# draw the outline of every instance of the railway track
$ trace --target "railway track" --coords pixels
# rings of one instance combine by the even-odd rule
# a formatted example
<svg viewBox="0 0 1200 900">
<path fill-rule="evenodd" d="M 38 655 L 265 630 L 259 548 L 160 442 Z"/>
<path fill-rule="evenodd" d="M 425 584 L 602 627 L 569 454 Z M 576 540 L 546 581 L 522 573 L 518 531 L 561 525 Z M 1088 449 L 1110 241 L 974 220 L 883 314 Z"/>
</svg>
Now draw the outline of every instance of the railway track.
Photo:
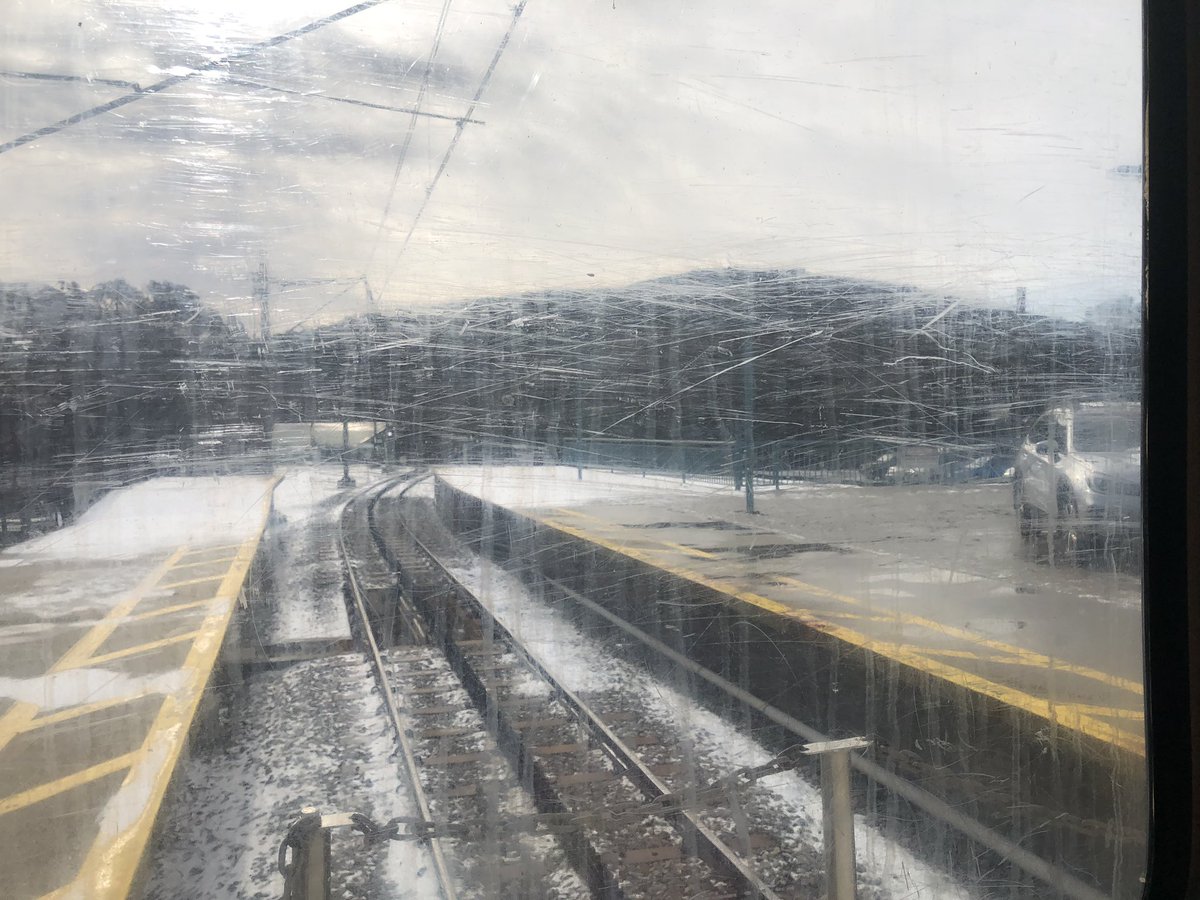
<svg viewBox="0 0 1200 900">
<path fill-rule="evenodd" d="M 383 694 L 388 702 L 412 783 L 417 787 L 420 822 L 405 823 L 427 839 L 448 896 L 744 897 L 812 896 L 823 889 L 820 851 L 797 843 L 794 822 L 773 804 L 778 796 L 754 783 L 762 776 L 795 767 L 800 761 L 792 751 L 764 766 L 731 773 L 717 771 L 696 756 L 678 725 L 646 716 L 637 698 L 618 690 L 579 696 L 557 680 L 491 613 L 461 577 L 463 545 L 439 524 L 431 501 L 408 499 L 413 480 L 398 489 L 395 481 L 366 492 L 347 507 L 342 530 L 352 592 Z M 1061 896 L 1093 900 L 1101 894 L 866 759 L 855 758 L 855 766 L 872 781 L 1024 868 Z M 686 659 L 563 584 L 545 580 L 546 596 L 607 620 L 608 632 L 640 643 L 652 669 L 688 672 L 801 741 L 822 741 L 824 736 Z M 370 606 L 360 585 L 390 579 L 395 583 L 392 599 Z M 860 898 L 881 895 L 872 884 L 859 885 Z M 347 546 L 350 533 L 358 535 L 354 551 Z M 387 495 L 386 515 L 378 506 Z"/>
<path fill-rule="evenodd" d="M 718 599 L 689 593 L 688 586 L 651 566 L 633 567 L 609 560 L 598 563 L 586 541 L 576 542 L 556 531 L 541 532 L 520 519 L 522 514 L 484 504 L 474 509 L 448 504 L 439 482 L 438 509 L 444 511 L 450 528 L 463 542 L 523 586 L 526 598 L 520 603 L 570 620 L 574 631 L 615 649 L 615 655 L 667 682 L 685 681 L 687 696 L 762 737 L 767 746 L 784 746 L 793 741 L 824 742 L 829 738 L 808 721 L 821 719 L 820 710 L 805 709 L 777 690 L 779 685 L 798 681 L 785 655 L 790 635 L 765 633 L 735 652 L 734 628 L 758 629 L 754 621 L 739 622 Z M 987 808 L 975 795 L 997 793 L 987 770 L 949 771 L 910 763 L 903 749 L 880 742 L 871 753 L 851 755 L 851 764 L 869 809 L 877 809 L 890 837 L 919 859 L 934 849 L 934 866 L 971 885 L 983 897 L 1008 896 L 1018 883 L 1023 896 L 1099 900 L 1120 893 L 1105 883 L 1106 868 L 1088 869 L 1090 858 L 1054 841 L 1101 835 L 1108 841 L 1137 840 L 1137 832 L 1071 815 L 1069 803 L 1052 806 L 1019 805 L 1041 823 L 1035 829 L 1015 831 L 986 818 Z M 757 644 L 764 656 L 756 661 L 752 655 Z"/>
<path fill-rule="evenodd" d="M 399 484 L 395 480 L 360 495 L 344 510 L 342 544 L 360 630 L 393 722 L 421 821 L 403 823 L 427 839 L 444 895 L 647 897 L 675 896 L 772 898 L 779 896 L 698 815 L 696 805 L 727 802 L 733 780 L 688 798 L 672 792 L 667 780 L 682 770 L 662 735 L 628 731 L 635 714 L 614 708 L 602 715 L 557 681 L 486 609 L 407 522 L 394 518 L 386 536 L 375 519 L 376 502 Z M 380 563 L 399 580 L 399 614 L 391 617 L 363 586 L 379 580 Z M 378 561 L 363 559 L 363 533 L 370 535 Z"/>
</svg>

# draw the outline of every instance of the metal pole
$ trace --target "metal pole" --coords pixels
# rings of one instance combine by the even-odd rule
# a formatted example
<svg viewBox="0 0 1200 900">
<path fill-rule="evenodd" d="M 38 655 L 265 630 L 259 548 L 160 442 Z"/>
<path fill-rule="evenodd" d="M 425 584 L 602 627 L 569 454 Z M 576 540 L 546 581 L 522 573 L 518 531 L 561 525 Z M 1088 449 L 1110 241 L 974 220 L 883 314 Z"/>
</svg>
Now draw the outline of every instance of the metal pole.
<svg viewBox="0 0 1200 900">
<path fill-rule="evenodd" d="M 331 840 L 329 831 L 323 827 L 316 807 L 306 807 L 301 810 L 302 816 L 313 817 L 311 824 L 305 829 L 302 844 L 298 851 L 298 857 L 293 863 L 298 882 L 288 886 L 288 900 L 330 900 L 330 887 L 329 880 Z"/>
<path fill-rule="evenodd" d="M 823 846 L 826 877 L 826 900 L 853 900 L 857 897 L 853 816 L 850 794 L 850 753 L 848 749 L 833 749 L 820 753 L 823 808 Z"/>
<path fill-rule="evenodd" d="M 342 487 L 347 487 L 355 485 L 355 481 L 350 477 L 348 464 L 349 460 L 349 439 L 348 420 L 343 418 L 342 426 L 343 442 L 343 451 L 342 455 L 343 467 L 343 476 L 338 484 Z"/>
<path fill-rule="evenodd" d="M 746 513 L 755 513 L 754 489 L 754 479 L 755 451 L 753 425 L 754 413 L 754 339 L 751 333 L 744 338 L 743 353 L 746 361 L 743 367 L 744 410 L 745 417 L 743 451 Z"/>
<path fill-rule="evenodd" d="M 583 433 L 583 415 L 584 409 L 582 396 L 580 396 L 576 403 L 576 433 L 575 450 L 577 473 L 577 480 L 583 481 L 583 449 L 582 445 Z"/>
</svg>

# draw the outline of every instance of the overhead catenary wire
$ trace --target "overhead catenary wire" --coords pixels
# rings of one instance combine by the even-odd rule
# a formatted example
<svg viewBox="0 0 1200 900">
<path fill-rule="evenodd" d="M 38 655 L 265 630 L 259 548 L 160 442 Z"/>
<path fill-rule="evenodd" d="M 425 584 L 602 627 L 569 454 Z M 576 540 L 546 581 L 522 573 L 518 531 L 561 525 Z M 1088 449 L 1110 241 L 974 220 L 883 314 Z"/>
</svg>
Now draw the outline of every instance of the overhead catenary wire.
<svg viewBox="0 0 1200 900">
<path fill-rule="evenodd" d="M 393 263 L 384 279 L 377 298 L 382 299 L 387 288 L 391 273 L 402 258 L 440 180 L 445 171 L 463 133 L 465 126 L 463 121 L 456 123 L 456 129 L 434 175 L 426 187 L 424 197 L 416 213 Z M 464 119 L 473 117 L 477 106 L 490 83 L 493 74 L 508 45 L 525 8 L 527 0 L 520 0 L 513 8 L 513 13 L 505 33 L 500 41 L 489 65 L 485 71 L 464 115 Z"/>
<path fill-rule="evenodd" d="M 415 130 L 418 117 L 415 111 L 409 122 L 405 137 L 400 150 L 388 194 L 368 259 L 367 269 L 374 260 L 391 207 L 400 176 Z M 420 110 L 423 102 L 432 73 L 436 55 L 439 49 L 452 0 L 444 0 L 432 43 L 414 106 L 415 110 Z"/>
<path fill-rule="evenodd" d="M 8 152 L 124 106 L 165 91 L 202 73 L 217 70 L 253 55 L 308 34 L 389 1 L 385 0 L 364 0 L 356 4 L 292 30 L 253 44 L 233 53 L 218 57 L 202 65 L 191 68 L 185 73 L 170 76 L 145 87 L 139 87 L 121 96 L 0 144 L 0 154 Z"/>
<path fill-rule="evenodd" d="M 16 78 L 20 79 L 63 82 L 76 82 L 126 88 L 139 93 L 142 89 L 139 83 L 123 80 L 84 75 L 58 73 L 5 70 L 0 70 L 0 77 Z"/>
<path fill-rule="evenodd" d="M 465 120 L 461 117 L 450 114 L 427 112 L 419 109 L 419 100 L 416 107 L 399 107 L 351 98 L 329 95 L 319 92 L 297 90 L 269 84 L 250 79 L 226 76 L 224 80 L 231 84 L 289 95 L 307 99 L 315 99 L 352 105 L 376 110 L 408 114 L 415 118 L 422 117 L 480 125 L 486 124 L 483 120 L 475 119 Z"/>
</svg>

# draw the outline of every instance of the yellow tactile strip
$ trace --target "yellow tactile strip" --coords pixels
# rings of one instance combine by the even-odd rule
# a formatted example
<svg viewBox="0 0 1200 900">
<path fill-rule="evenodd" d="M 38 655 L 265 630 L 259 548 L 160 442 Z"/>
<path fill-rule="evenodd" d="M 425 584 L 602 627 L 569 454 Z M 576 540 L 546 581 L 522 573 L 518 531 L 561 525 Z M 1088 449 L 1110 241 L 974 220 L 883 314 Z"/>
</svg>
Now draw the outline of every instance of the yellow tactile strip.
<svg viewBox="0 0 1200 900">
<path fill-rule="evenodd" d="M 148 695 L 162 697 L 137 750 L 99 759 L 79 770 L 69 771 L 0 799 L 0 817 L 17 815 L 37 804 L 119 773 L 126 773 L 98 811 L 97 829 L 82 839 L 90 844 L 77 872 L 62 872 L 64 883 L 48 897 L 119 898 L 128 894 L 162 799 L 225 636 L 225 632 L 268 521 L 276 479 L 263 484 L 261 520 L 253 534 L 239 545 L 176 549 L 45 671 L 47 676 L 83 669 L 106 669 L 116 676 L 147 675 L 147 665 L 157 661 L 148 674 L 177 671 L 179 676 L 154 687 L 133 689 L 129 694 L 44 712 L 34 703 L 16 702 L 0 718 L 0 771 L 11 764 L 5 753 L 18 737 L 76 722 L 83 717 L 143 702 Z M 164 638 L 120 640 L 123 629 L 140 636 L 150 622 L 161 622 Z M 220 562 L 223 572 L 211 577 L 195 577 L 196 567 Z"/>
<path fill-rule="evenodd" d="M 518 509 L 518 514 L 561 532 L 595 544 L 779 616 L 787 617 L 851 644 L 1044 719 L 1058 727 L 1068 728 L 1138 755 L 1145 756 L 1143 685 L 1093 668 L 1075 665 L 964 629 L 901 612 L 882 612 L 859 598 L 785 576 L 771 576 L 800 593 L 846 605 L 847 611 L 803 609 L 729 584 L 694 569 L 676 565 L 669 557 L 680 553 L 701 560 L 717 559 L 716 555 L 667 541 L 656 541 L 639 535 L 639 543 L 650 547 L 632 547 L 613 536 L 621 525 L 577 510 L 561 508 L 549 515 Z M 1050 700 L 942 661 L 954 658 L 1043 670 L 1101 683 L 1127 696 L 1129 705 L 1108 707 L 1079 702 Z M 969 645 L 971 650 L 942 649 L 875 638 L 843 623 L 859 620 L 886 621 Z"/>
</svg>

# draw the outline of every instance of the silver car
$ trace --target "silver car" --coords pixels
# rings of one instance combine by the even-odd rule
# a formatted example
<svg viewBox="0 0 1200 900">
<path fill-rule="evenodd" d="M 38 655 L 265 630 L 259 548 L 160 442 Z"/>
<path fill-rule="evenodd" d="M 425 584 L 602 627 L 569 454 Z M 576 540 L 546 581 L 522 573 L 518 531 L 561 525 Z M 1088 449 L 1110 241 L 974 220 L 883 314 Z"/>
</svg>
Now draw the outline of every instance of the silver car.
<svg viewBox="0 0 1200 900">
<path fill-rule="evenodd" d="M 1036 544 L 1051 536 L 1062 553 L 1069 554 L 1101 543 L 1108 546 L 1114 539 L 1127 540 L 1141 535 L 1141 403 L 1102 401 L 1057 405 L 1035 420 L 1016 453 L 1014 464 L 1014 501 L 1021 537 Z"/>
</svg>

